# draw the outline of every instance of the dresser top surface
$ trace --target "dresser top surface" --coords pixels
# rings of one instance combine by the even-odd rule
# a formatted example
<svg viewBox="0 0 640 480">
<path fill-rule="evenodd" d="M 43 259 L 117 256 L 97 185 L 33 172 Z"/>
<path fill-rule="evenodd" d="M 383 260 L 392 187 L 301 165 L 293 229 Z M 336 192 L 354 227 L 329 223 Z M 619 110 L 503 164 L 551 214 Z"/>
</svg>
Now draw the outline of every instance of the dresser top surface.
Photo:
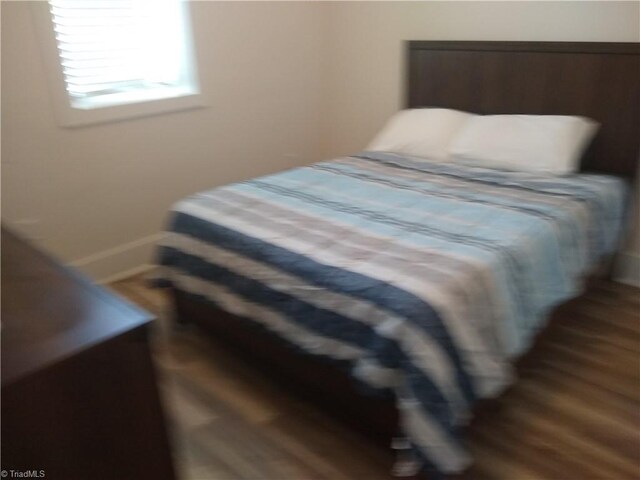
<svg viewBox="0 0 640 480">
<path fill-rule="evenodd" d="M 90 281 L 74 271 L 61 265 L 5 229 L 2 229 L 1 280 L 2 291 L 1 324 L 1 360 L 2 386 L 6 385 L 34 372 L 52 365 L 103 342 L 148 324 L 153 318 L 151 314 L 133 305 Z"/>
</svg>

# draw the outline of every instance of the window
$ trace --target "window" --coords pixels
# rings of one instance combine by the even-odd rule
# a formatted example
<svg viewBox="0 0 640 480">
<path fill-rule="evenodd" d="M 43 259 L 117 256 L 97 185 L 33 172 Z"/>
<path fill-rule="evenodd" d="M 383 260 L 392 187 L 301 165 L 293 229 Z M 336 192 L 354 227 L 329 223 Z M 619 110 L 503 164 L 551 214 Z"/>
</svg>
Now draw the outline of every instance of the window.
<svg viewBox="0 0 640 480">
<path fill-rule="evenodd" d="M 46 14 L 46 25 L 42 37 L 53 85 L 53 94 L 60 123 L 66 126 L 74 126 L 133 117 L 200 106 L 199 92 L 191 49 L 188 12 L 188 4 L 179 0 L 51 0 L 34 6 L 42 20 Z"/>
</svg>

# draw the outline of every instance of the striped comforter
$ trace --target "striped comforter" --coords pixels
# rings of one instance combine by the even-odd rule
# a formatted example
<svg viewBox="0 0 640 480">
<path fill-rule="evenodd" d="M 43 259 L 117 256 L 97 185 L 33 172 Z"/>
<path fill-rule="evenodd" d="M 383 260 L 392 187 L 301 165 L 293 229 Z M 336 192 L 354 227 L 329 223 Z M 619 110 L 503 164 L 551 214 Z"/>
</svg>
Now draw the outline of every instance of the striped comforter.
<svg viewBox="0 0 640 480">
<path fill-rule="evenodd" d="M 174 205 L 168 234 L 160 247 L 161 282 L 200 297 L 229 312 L 253 320 L 310 353 L 348 362 L 355 377 L 375 388 L 391 388 L 396 394 L 405 436 L 415 461 L 436 473 L 460 472 L 471 462 L 458 436 L 476 399 L 497 395 L 513 379 L 509 361 L 526 350 L 552 307 L 580 293 L 581 280 L 602 256 L 616 250 L 624 214 L 626 187 L 621 180 L 608 176 L 580 174 L 558 177 L 501 171 L 451 164 L 440 164 L 405 156 L 367 152 L 199 193 Z"/>
</svg>

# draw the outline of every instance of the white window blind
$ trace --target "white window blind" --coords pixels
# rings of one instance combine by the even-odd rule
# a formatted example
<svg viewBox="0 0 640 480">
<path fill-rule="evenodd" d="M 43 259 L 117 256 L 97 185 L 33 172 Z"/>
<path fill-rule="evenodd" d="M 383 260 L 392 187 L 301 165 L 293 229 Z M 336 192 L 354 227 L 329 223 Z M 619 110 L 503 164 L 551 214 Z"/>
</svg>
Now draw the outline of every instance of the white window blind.
<svg viewBox="0 0 640 480">
<path fill-rule="evenodd" d="M 193 73 L 187 54 L 184 22 L 181 2 L 177 0 L 50 0 L 49 5 L 65 86 L 72 106 L 79 108 L 92 108 L 153 98 L 152 91 L 165 92 L 162 96 L 171 96 L 166 91 L 177 88 L 188 89 L 193 86 Z"/>
</svg>

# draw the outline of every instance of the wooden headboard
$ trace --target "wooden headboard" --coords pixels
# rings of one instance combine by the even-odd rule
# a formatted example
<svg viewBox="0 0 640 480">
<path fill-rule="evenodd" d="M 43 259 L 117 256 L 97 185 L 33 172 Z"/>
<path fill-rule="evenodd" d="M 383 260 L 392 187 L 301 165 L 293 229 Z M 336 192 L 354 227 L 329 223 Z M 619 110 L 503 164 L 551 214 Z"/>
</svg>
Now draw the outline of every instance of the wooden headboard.
<svg viewBox="0 0 640 480">
<path fill-rule="evenodd" d="M 582 161 L 581 170 L 595 171 L 631 177 L 635 175 L 640 155 L 640 43 L 542 42 L 528 42 L 408 41 L 407 104 L 409 108 L 432 107 L 445 107 L 483 114 L 539 114 L 580 115 L 592 118 L 601 124 L 600 130 Z"/>
</svg>

